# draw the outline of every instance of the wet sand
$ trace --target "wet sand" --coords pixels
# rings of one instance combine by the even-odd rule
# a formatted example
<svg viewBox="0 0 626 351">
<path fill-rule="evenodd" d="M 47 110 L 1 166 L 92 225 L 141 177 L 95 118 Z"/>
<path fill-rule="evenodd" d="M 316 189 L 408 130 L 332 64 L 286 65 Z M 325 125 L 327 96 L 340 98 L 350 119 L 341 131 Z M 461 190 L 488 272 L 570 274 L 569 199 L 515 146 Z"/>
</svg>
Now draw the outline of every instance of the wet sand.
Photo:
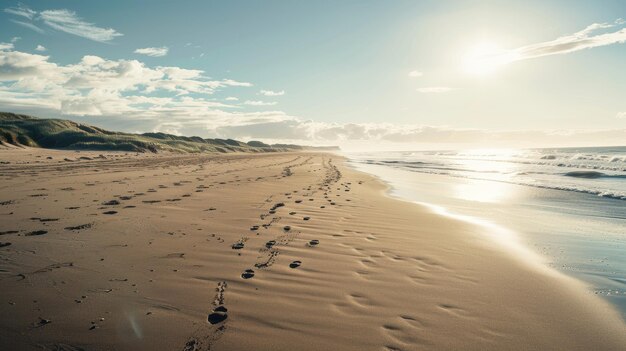
<svg viewBox="0 0 626 351">
<path fill-rule="evenodd" d="M 219 155 L 141 155 L 107 152 L 82 152 L 33 149 L 1 149 L 0 163 L 0 349 L 15 350 L 406 350 L 622 350 L 626 344 L 625 324 L 606 302 L 589 293 L 581 285 L 491 240 L 484 228 L 432 213 L 429 209 L 386 197 L 386 186 L 374 178 L 346 167 L 342 157 L 324 153 L 290 153 Z"/>
</svg>

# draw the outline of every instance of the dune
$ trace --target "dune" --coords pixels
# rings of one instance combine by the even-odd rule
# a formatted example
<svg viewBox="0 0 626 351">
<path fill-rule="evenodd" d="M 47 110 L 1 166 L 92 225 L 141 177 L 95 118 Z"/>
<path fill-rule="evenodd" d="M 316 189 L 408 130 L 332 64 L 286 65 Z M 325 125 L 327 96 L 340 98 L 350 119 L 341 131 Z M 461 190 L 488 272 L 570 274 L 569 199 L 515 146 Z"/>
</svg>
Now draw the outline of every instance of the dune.
<svg viewBox="0 0 626 351">
<path fill-rule="evenodd" d="M 6 112 L 0 112 L 0 146 L 35 147 L 58 149 L 147 152 L 205 153 L 256 152 L 270 152 L 316 150 L 335 150 L 337 147 L 311 147 L 288 144 L 277 144 L 271 145 L 258 141 L 243 142 L 231 139 L 208 139 L 195 136 L 189 137 L 156 132 L 150 133 L 137 134 L 109 131 L 102 128 L 63 119 L 43 119 L 31 116 Z"/>
<path fill-rule="evenodd" d="M 493 240 L 486 228 L 439 215 L 427 208 L 388 197 L 385 183 L 349 168 L 341 156 L 318 152 L 202 154 L 54 150 L 24 147 L 0 150 L 0 257 L 0 350 L 490 350 L 623 350 L 626 342 L 624 323 L 608 304 L 587 291 L 584 286 Z"/>
</svg>

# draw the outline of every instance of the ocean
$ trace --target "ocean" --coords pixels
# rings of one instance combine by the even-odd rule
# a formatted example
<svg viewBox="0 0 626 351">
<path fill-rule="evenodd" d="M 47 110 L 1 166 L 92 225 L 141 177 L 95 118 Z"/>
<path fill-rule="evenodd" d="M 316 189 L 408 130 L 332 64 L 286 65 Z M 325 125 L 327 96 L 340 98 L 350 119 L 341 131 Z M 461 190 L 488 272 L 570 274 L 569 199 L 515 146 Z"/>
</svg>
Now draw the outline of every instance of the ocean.
<svg viewBox="0 0 626 351">
<path fill-rule="evenodd" d="M 583 148 L 548 148 L 542 149 L 382 152 L 357 152 L 345 154 L 355 168 L 375 175 L 390 185 L 392 195 L 410 201 L 427 205 L 453 216 L 490 224 L 511 231 L 522 245 L 540 256 L 544 264 L 586 283 L 592 293 L 600 295 L 616 306 L 626 320 L 626 147 L 587 147 Z"/>
</svg>

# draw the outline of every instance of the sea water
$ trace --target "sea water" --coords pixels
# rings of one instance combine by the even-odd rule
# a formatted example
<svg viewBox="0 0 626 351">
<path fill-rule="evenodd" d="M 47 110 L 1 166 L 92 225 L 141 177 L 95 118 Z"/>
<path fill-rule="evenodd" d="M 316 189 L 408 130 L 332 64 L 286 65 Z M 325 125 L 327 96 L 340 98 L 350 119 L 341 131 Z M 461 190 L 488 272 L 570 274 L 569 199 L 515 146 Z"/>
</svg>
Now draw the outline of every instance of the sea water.
<svg viewBox="0 0 626 351">
<path fill-rule="evenodd" d="M 590 148 L 564 148 L 509 150 L 478 150 L 346 153 L 351 163 L 358 169 L 374 174 L 392 186 L 392 194 L 410 201 L 441 206 L 451 213 L 483 220 L 513 230 L 524 245 L 542 256 L 548 265 L 564 273 L 586 282 L 590 288 L 590 292 L 602 296 L 612 302 L 626 318 L 626 147 L 594 147 Z"/>
</svg>

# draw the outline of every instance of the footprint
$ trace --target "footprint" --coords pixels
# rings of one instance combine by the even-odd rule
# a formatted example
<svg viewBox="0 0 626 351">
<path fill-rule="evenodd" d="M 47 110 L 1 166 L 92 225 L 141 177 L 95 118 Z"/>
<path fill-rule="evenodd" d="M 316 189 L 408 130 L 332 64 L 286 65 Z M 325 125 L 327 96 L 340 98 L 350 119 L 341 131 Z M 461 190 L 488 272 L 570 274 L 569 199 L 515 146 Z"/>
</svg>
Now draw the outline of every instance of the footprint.
<svg viewBox="0 0 626 351">
<path fill-rule="evenodd" d="M 65 228 L 63 229 L 72 231 L 79 230 L 88 229 L 92 227 L 92 223 L 88 223 L 86 224 L 85 224 L 74 226 L 65 227 Z"/>
<path fill-rule="evenodd" d="M 194 351 L 198 350 L 197 346 L 199 346 L 199 344 L 197 340 L 192 338 L 193 339 L 188 340 L 185 345 L 183 349 L 183 351 Z"/>
<path fill-rule="evenodd" d="M 207 319 L 210 324 L 216 324 L 220 323 L 224 321 L 228 318 L 227 309 L 225 306 L 221 305 L 213 309 L 212 313 L 209 314 Z"/>
<path fill-rule="evenodd" d="M 313 247 L 319 245 L 319 240 L 315 239 L 311 240 L 307 243 L 308 246 Z"/>
<path fill-rule="evenodd" d="M 253 277 L 254 277 L 255 273 L 254 270 L 250 269 L 246 269 L 241 275 L 242 278 L 245 279 L 249 279 Z"/>
<path fill-rule="evenodd" d="M 297 260 L 290 263 L 289 267 L 293 269 L 298 267 L 301 266 L 302 262 Z"/>
</svg>

